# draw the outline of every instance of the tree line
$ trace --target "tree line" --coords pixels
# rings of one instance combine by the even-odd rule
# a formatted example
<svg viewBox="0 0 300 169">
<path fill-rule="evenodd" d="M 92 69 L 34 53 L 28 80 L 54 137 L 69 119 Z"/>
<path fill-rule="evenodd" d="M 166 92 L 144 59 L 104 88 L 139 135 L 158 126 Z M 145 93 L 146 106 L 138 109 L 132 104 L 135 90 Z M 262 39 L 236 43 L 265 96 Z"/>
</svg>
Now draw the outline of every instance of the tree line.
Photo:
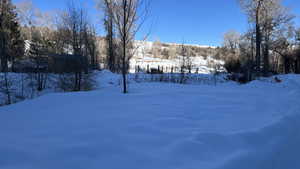
<svg viewBox="0 0 300 169">
<path fill-rule="evenodd" d="M 58 87 L 64 91 L 78 91 L 87 90 L 91 88 L 93 84 L 93 74 L 94 70 L 99 68 L 99 43 L 95 25 L 91 21 L 87 11 L 80 2 L 69 0 L 65 10 L 53 12 L 43 12 L 36 8 L 32 2 L 28 0 L 22 1 L 14 5 L 11 0 L 0 0 L 0 55 L 1 87 L 0 91 L 6 95 L 6 104 L 11 104 L 14 100 L 12 95 L 16 91 L 12 88 L 14 80 L 11 76 L 11 72 L 26 74 L 25 80 L 31 79 L 29 85 L 25 85 L 35 91 L 42 92 L 46 88 L 50 78 L 48 74 L 55 75 L 55 81 Z M 129 68 L 129 61 L 137 49 L 133 44 L 136 34 L 143 23 L 147 15 L 148 5 L 145 0 L 99 0 L 97 3 L 99 11 L 104 15 L 104 28 L 107 32 L 106 43 L 107 49 L 106 66 L 113 72 L 121 73 L 123 78 L 123 92 L 128 93 L 126 76 Z"/>
<path fill-rule="evenodd" d="M 78 2 L 70 0 L 64 10 L 52 12 L 41 11 L 28 0 L 22 1 L 14 5 L 11 0 L 0 0 L 0 58 L 1 84 L 0 91 L 7 96 L 7 105 L 14 101 L 11 97 L 14 91 L 11 87 L 14 79 L 10 79 L 10 72 L 20 72 L 27 75 L 23 78 L 29 80 L 31 89 L 39 92 L 44 91 L 51 78 L 50 74 L 55 76 L 55 82 L 62 91 L 76 91 L 89 90 L 93 85 L 93 71 L 99 68 L 100 59 L 99 42 L 97 32 L 97 26 L 92 23 L 87 9 Z M 240 7 L 248 17 L 249 30 L 243 33 L 232 31 L 227 32 L 224 36 L 223 46 L 217 48 L 214 57 L 225 61 L 225 67 L 229 73 L 234 74 L 233 78 L 248 82 L 258 77 L 281 73 L 300 73 L 300 29 L 295 27 L 293 23 L 294 15 L 283 5 L 281 0 L 239 0 Z M 102 14 L 103 26 L 100 28 L 106 31 L 105 43 L 105 67 L 111 71 L 122 75 L 122 85 L 124 94 L 128 92 L 127 81 L 127 75 L 130 67 L 129 62 L 138 49 L 134 42 L 136 35 L 149 15 L 149 0 L 96 0 L 98 12 Z M 173 53 L 179 53 L 182 57 L 181 69 L 183 80 L 186 72 L 191 72 L 191 55 L 186 45 L 180 45 Z M 158 43 L 154 43 L 154 47 L 152 52 L 169 57 L 171 51 L 160 51 Z M 196 48 L 190 51 L 198 52 Z"/>
<path fill-rule="evenodd" d="M 0 26 L 1 42 L 0 46 L 1 54 L 0 58 L 1 66 L 1 92 L 6 95 L 6 104 L 11 104 L 15 100 L 14 96 L 21 96 L 20 91 L 12 87 L 16 81 L 10 72 L 22 73 L 22 76 L 26 74 L 23 80 L 26 81 L 26 89 L 34 91 L 41 92 L 47 88 L 47 83 L 50 83 L 49 73 L 55 74 L 56 80 L 56 85 L 63 91 L 77 91 L 88 90 L 92 88 L 92 74 L 97 65 L 97 40 L 95 28 L 89 20 L 87 10 L 83 8 L 78 4 L 73 1 L 69 2 L 66 9 L 57 13 L 56 17 L 41 12 L 33 6 L 32 1 L 23 1 L 16 6 L 9 0 L 0 0 L 1 7 L 0 12 Z"/>
<path fill-rule="evenodd" d="M 282 0 L 239 0 L 240 7 L 244 11 L 248 18 L 249 29 L 245 33 L 241 33 L 231 30 L 226 33 L 225 32 L 223 46 L 219 48 L 217 56 L 225 60 L 225 68 L 231 73 L 240 74 L 242 77 L 235 77 L 245 82 L 250 81 L 258 77 L 264 76 L 268 76 L 281 73 L 300 73 L 300 29 L 295 27 L 293 22 L 294 16 L 287 7 L 284 6 Z"/>
</svg>

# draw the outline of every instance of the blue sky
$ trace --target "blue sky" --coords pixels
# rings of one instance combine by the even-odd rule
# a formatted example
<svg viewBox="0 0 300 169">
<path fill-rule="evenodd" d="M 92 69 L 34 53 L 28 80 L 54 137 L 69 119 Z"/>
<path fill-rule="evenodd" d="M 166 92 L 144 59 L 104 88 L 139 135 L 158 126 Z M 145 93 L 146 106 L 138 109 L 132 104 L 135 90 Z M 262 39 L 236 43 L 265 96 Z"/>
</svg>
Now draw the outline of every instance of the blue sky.
<svg viewBox="0 0 300 169">
<path fill-rule="evenodd" d="M 181 43 L 184 39 L 185 43 L 208 45 L 221 45 L 223 34 L 227 31 L 233 29 L 243 33 L 246 30 L 248 26 L 246 17 L 239 7 L 237 0 L 211 0 L 207 1 L 197 0 L 151 0 L 151 15 L 137 36 L 138 39 L 150 31 L 151 33 L 150 40 L 159 40 L 163 42 L 174 42 Z M 43 10 L 48 10 L 63 9 L 66 5 L 66 1 L 62 0 L 32 0 L 37 7 Z M 88 8 L 92 20 L 98 24 L 99 32 L 102 32 L 101 21 L 94 7 L 94 0 L 82 0 L 83 4 Z M 292 13 L 296 15 L 295 22 L 298 27 L 300 26 L 300 0 L 284 0 L 284 4 L 292 9 Z M 13 0 L 13 2 L 18 2 L 21 0 Z"/>
</svg>

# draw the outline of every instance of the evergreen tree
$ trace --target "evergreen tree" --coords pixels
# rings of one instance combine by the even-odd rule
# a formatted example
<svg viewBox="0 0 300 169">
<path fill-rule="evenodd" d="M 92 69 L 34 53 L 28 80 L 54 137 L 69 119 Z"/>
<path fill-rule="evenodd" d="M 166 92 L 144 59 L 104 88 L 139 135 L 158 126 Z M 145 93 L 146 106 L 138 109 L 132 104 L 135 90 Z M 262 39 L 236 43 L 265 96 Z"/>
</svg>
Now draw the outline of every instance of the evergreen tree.
<svg viewBox="0 0 300 169">
<path fill-rule="evenodd" d="M 24 50 L 24 42 L 21 37 L 20 28 L 17 18 L 16 7 L 12 4 L 11 0 L 0 0 L 0 55 L 1 67 L 1 71 L 4 72 L 8 71 L 8 62 L 9 62 L 13 63 L 17 57 L 19 57 L 23 56 Z"/>
</svg>

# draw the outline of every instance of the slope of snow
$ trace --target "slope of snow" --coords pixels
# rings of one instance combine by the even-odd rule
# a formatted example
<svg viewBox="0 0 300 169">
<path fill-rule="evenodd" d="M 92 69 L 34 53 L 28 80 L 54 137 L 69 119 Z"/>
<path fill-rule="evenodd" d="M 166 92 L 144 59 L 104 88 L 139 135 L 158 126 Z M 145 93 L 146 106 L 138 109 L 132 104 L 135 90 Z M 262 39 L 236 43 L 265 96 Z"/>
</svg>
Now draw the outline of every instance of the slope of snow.
<svg viewBox="0 0 300 169">
<path fill-rule="evenodd" d="M 130 93 L 126 95 L 121 94 L 118 84 L 119 77 L 106 72 L 99 76 L 100 83 L 100 90 L 84 93 L 51 94 L 13 105 L 0 108 L 0 169 L 97 169 L 101 168 L 110 169 L 239 169 L 297 169 L 300 165 L 298 158 L 300 154 L 300 136 L 299 132 L 300 124 L 300 77 L 296 75 L 280 76 L 283 82 L 278 84 L 269 79 L 255 81 L 246 85 L 241 85 L 230 83 L 219 84 L 218 86 L 200 85 L 182 85 L 163 83 L 130 83 Z"/>
<path fill-rule="evenodd" d="M 153 47 L 152 46 L 154 42 L 152 41 L 146 41 L 136 40 L 135 43 L 137 45 L 141 45 L 149 47 Z M 218 47 L 216 46 L 207 45 L 191 44 L 184 44 L 184 46 L 189 46 L 203 48 L 212 48 L 214 49 Z M 169 45 L 179 46 L 183 44 L 175 43 L 171 43 L 159 42 L 161 43 Z"/>
<path fill-rule="evenodd" d="M 48 93 L 54 93 L 52 92 L 58 91 L 56 82 L 57 78 L 50 74 L 48 75 L 46 84 L 46 88 L 45 90 L 41 92 L 37 91 L 37 87 L 36 80 L 33 80 L 34 76 L 29 74 L 21 73 L 8 73 L 9 88 L 11 93 L 11 99 L 13 103 L 21 101 L 25 99 L 32 99 Z M 6 89 L 4 85 L 0 87 L 0 106 L 4 105 L 6 101 L 6 95 L 4 92 Z M 4 74 L 0 73 L 0 81 L 4 82 Z"/>
<path fill-rule="evenodd" d="M 155 43 L 156 42 L 142 41 L 135 41 L 135 49 L 134 56 L 130 61 L 130 72 L 132 73 L 136 73 L 136 69 L 138 65 L 141 69 L 147 70 L 148 66 L 150 70 L 152 68 L 153 68 L 157 69 L 158 67 L 163 68 L 165 73 L 170 73 L 172 67 L 177 69 L 172 71 L 178 73 L 180 68 L 182 64 L 182 57 L 178 55 L 178 53 L 174 56 L 172 56 L 176 58 L 170 59 L 163 59 L 156 56 L 152 53 L 151 52 Z M 194 74 L 198 68 L 198 73 L 206 73 L 204 74 L 211 73 L 214 69 L 214 65 L 219 65 L 220 67 L 220 71 L 226 71 L 223 67 L 224 63 L 224 61 L 215 59 L 211 56 L 205 57 L 199 55 L 201 54 L 198 54 L 198 55 L 194 57 L 190 57 L 192 65 L 192 71 Z M 175 47 L 180 48 L 182 44 L 170 43 L 161 43 L 160 49 L 167 49 L 168 52 L 171 49 L 168 47 L 164 47 L 163 44 L 171 46 L 177 48 Z M 216 47 L 212 46 L 198 45 L 188 44 L 184 44 L 184 46 L 186 46 L 207 49 L 216 49 Z"/>
<path fill-rule="evenodd" d="M 148 65 L 150 70 L 152 68 L 158 69 L 159 66 L 161 70 L 162 69 L 163 69 L 165 73 L 170 73 L 172 67 L 174 68 L 173 72 L 175 72 L 179 73 L 182 62 L 182 60 L 180 56 L 179 55 L 177 59 L 164 59 L 149 57 L 145 56 L 147 57 L 140 57 L 132 58 L 130 61 L 130 72 L 134 74 L 136 70 L 135 70 L 138 65 L 140 69 L 147 70 Z M 195 73 L 198 68 L 198 73 L 204 74 L 208 74 L 214 71 L 214 65 L 220 65 L 221 67 L 219 71 L 225 72 L 225 70 L 222 66 L 224 65 L 224 62 L 220 60 L 216 60 L 210 57 L 209 56 L 206 60 L 203 56 L 200 56 L 196 57 L 191 57 L 192 69 L 192 73 Z"/>
</svg>

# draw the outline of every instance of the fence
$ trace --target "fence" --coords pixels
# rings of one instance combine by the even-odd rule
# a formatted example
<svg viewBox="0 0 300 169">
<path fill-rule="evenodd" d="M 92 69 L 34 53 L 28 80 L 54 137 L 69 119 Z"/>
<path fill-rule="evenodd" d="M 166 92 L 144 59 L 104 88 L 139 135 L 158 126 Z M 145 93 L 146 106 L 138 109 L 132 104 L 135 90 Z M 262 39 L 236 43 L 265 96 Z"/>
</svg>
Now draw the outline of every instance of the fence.
<svg viewBox="0 0 300 169">
<path fill-rule="evenodd" d="M 173 73 L 155 74 L 137 73 L 135 74 L 129 74 L 128 79 L 130 80 L 128 81 L 133 81 L 138 83 L 147 82 L 163 82 L 170 83 L 189 84 L 200 84 L 211 85 L 215 85 L 218 83 L 223 83 L 227 81 L 227 78 L 225 74 L 218 74 L 214 75 L 206 74 L 189 74 Z"/>
</svg>

